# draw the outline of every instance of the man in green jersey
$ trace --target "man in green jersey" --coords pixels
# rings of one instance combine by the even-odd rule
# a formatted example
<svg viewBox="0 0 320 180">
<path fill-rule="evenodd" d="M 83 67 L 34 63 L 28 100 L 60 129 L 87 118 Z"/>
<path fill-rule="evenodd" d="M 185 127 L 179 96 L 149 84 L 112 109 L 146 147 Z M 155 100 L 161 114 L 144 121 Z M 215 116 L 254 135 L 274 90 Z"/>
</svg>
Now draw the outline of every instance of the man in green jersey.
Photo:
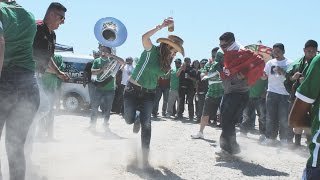
<svg viewBox="0 0 320 180">
<path fill-rule="evenodd" d="M 100 107 L 102 111 L 104 119 L 104 123 L 103 124 L 106 129 L 108 129 L 109 125 L 109 123 L 110 115 L 115 94 L 115 78 L 112 78 L 112 80 L 101 87 L 96 87 L 93 97 L 91 105 L 92 110 L 91 111 L 91 115 L 90 128 L 95 129 L 98 116 L 98 109 L 100 105 Z M 91 69 L 92 75 L 96 75 L 98 79 L 102 75 L 106 67 L 110 64 L 113 59 L 117 60 L 119 64 L 124 64 L 124 60 L 121 58 L 117 56 L 112 54 L 111 48 L 101 45 L 99 47 L 100 57 L 94 60 L 93 64 Z"/>
<path fill-rule="evenodd" d="M 32 53 L 32 46 L 36 31 L 36 26 L 34 16 L 14 1 L 1 0 L 0 3 L 0 85 L 0 135 L 5 124 L 5 142 L 9 166 L 10 180 L 24 180 L 25 176 L 26 164 L 24 151 L 24 147 L 28 131 L 39 106 L 39 92 L 36 79 L 34 75 L 35 65 Z M 0 179 L 2 179 L 1 174 Z"/>
<path fill-rule="evenodd" d="M 57 101 L 56 102 L 57 97 L 59 100 L 58 94 L 59 96 L 59 89 L 61 85 L 62 80 L 55 74 L 49 73 L 50 72 L 45 72 L 41 77 L 41 81 L 42 87 L 49 101 L 49 113 L 44 116 L 40 121 L 41 127 L 43 131 L 45 137 L 52 139 L 54 138 L 53 134 L 54 124 L 54 106 Z M 54 55 L 53 59 L 55 64 L 56 64 L 60 71 L 64 71 L 63 60 L 61 55 Z"/>
<path fill-rule="evenodd" d="M 302 179 L 307 180 L 316 180 L 320 179 L 320 152 L 319 154 L 320 146 L 320 99 L 320 63 L 320 55 L 316 55 L 313 59 L 310 64 L 303 81 L 295 93 L 296 99 L 291 110 L 289 117 L 289 123 L 293 128 L 300 127 L 308 127 L 311 123 L 311 132 L 312 140 L 309 146 L 310 156 L 307 162 L 306 168 L 303 175 Z M 308 122 L 305 121 L 309 111 L 311 107 L 310 121 Z"/>
<path fill-rule="evenodd" d="M 312 60 L 317 54 L 318 48 L 318 44 L 316 41 L 312 40 L 308 40 L 305 44 L 304 51 L 304 56 L 293 63 L 292 64 L 287 70 L 286 75 L 286 79 L 284 83 L 286 89 L 290 95 L 289 98 L 290 103 L 290 107 L 291 107 L 295 99 L 295 94 L 296 90 L 303 80 L 306 73 Z M 311 135 L 310 129 L 309 127 L 305 128 L 300 128 L 298 127 L 293 129 L 294 133 L 295 144 L 296 146 L 297 147 L 301 145 L 301 138 L 303 130 L 305 134 L 307 138 L 307 142 L 310 143 L 311 139 Z"/>
<path fill-rule="evenodd" d="M 224 91 L 223 89 L 222 82 L 219 76 L 218 75 L 209 79 L 208 80 L 208 90 L 206 94 L 204 105 L 201 118 L 200 125 L 200 129 L 198 133 L 194 135 L 191 135 L 191 138 L 195 139 L 204 138 L 203 132 L 205 127 L 208 123 L 210 116 L 215 116 L 220 105 L 221 99 L 223 95 Z M 204 80 L 203 77 L 208 74 L 209 71 L 211 67 L 215 65 L 209 62 L 210 63 L 206 64 L 202 71 L 201 75 L 201 79 Z M 217 47 L 213 49 L 212 54 L 212 58 L 215 58 L 215 55 L 219 49 L 218 47 Z"/>
</svg>

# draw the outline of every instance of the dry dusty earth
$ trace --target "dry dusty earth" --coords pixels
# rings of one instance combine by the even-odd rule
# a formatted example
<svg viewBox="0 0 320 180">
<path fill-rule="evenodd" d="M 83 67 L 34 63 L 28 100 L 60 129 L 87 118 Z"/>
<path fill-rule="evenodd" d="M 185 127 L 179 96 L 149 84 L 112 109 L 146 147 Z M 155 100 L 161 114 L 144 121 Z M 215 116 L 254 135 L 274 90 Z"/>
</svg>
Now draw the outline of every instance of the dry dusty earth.
<svg viewBox="0 0 320 180">
<path fill-rule="evenodd" d="M 208 126 L 205 130 L 205 140 L 193 140 L 189 136 L 197 131 L 199 127 L 195 122 L 191 122 L 186 119 L 181 121 L 164 118 L 160 118 L 152 122 L 152 133 L 150 162 L 153 168 L 144 170 L 139 167 L 140 134 L 132 134 L 132 125 L 127 125 L 120 115 L 112 114 L 110 122 L 110 131 L 106 132 L 102 126 L 102 119 L 99 119 L 96 131 L 88 130 L 89 118 L 86 114 L 70 115 L 61 113 L 56 116 L 55 127 L 55 140 L 51 141 L 36 138 L 34 143 L 33 152 L 29 161 L 26 179 L 31 180 L 117 180 L 126 179 L 130 180 L 147 179 L 168 179 L 172 180 L 187 179 L 201 180 L 240 179 L 256 180 L 263 179 L 284 179 L 291 180 L 299 179 L 309 153 L 305 150 L 299 150 L 291 151 L 286 148 L 274 147 L 267 147 L 257 144 L 258 135 L 249 134 L 248 138 L 237 137 L 243 151 L 237 156 L 232 158 L 215 154 L 219 150 L 218 141 L 221 129 Z M 4 179 L 8 179 L 8 167 L 5 154 L 1 153 L 2 170 L 4 175 Z M 5 152 L 3 139 L 1 145 L 1 152 Z"/>
</svg>

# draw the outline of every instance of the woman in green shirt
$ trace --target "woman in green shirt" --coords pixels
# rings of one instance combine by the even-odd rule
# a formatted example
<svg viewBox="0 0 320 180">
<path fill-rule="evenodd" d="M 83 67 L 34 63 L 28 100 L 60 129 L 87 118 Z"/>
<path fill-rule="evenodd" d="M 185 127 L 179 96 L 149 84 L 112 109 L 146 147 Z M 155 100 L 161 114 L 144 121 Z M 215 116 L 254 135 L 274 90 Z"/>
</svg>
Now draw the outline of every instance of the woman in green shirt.
<svg viewBox="0 0 320 180">
<path fill-rule="evenodd" d="M 184 56 L 184 50 L 182 46 L 183 40 L 177 36 L 169 35 L 168 38 L 160 38 L 156 41 L 161 44 L 158 47 L 152 44 L 150 37 L 163 28 L 173 23 L 173 20 L 165 19 L 161 25 L 159 25 L 145 33 L 142 37 L 142 42 L 144 50 L 133 72 L 130 77 L 124 93 L 124 118 L 128 124 L 134 124 L 134 132 L 138 132 L 140 128 L 140 122 L 141 124 L 141 135 L 143 162 L 145 166 L 148 166 L 148 159 L 151 134 L 151 115 L 155 97 L 155 91 L 157 84 L 157 79 L 167 73 L 171 68 L 171 63 L 177 52 L 180 52 Z"/>
</svg>

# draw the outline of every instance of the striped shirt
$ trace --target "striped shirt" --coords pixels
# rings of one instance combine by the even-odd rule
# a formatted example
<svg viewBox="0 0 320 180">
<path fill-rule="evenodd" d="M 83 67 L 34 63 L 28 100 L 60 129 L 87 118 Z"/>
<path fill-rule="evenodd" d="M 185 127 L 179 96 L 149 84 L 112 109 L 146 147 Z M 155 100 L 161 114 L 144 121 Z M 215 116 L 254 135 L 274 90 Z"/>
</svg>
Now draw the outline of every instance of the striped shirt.
<svg viewBox="0 0 320 180">
<path fill-rule="evenodd" d="M 160 56 L 159 49 L 155 46 L 153 45 L 151 49 L 147 51 L 147 50 L 143 51 L 139 60 L 131 76 L 131 78 L 140 84 L 143 88 L 150 89 L 155 89 L 157 85 L 157 81 L 159 77 L 164 75 L 166 73 L 160 69 L 160 62 L 159 58 Z"/>
</svg>

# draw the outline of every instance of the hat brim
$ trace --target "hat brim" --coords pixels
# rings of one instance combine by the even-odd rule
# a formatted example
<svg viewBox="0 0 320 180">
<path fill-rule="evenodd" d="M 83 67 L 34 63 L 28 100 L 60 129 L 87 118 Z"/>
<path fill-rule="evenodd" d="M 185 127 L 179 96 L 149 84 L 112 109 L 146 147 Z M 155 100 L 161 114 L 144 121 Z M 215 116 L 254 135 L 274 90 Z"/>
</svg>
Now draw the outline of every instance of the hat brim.
<svg viewBox="0 0 320 180">
<path fill-rule="evenodd" d="M 157 43 L 165 43 L 169 45 L 175 49 L 180 53 L 181 53 L 184 58 L 185 53 L 184 55 L 184 48 L 180 45 L 167 38 L 159 38 L 157 41 Z"/>
</svg>

